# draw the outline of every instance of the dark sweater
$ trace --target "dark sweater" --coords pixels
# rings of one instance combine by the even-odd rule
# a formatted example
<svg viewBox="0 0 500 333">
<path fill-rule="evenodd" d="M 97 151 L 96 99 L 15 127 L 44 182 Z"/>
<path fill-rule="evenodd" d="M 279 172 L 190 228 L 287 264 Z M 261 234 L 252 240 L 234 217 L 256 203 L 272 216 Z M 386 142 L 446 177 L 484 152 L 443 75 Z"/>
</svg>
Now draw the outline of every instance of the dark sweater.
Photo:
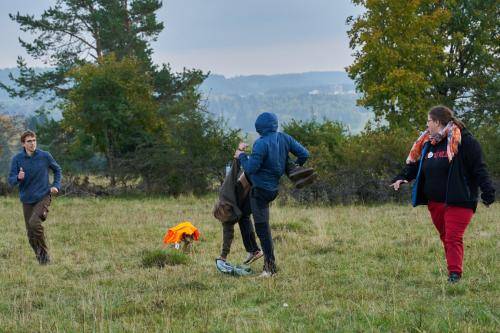
<svg viewBox="0 0 500 333">
<path fill-rule="evenodd" d="M 446 189 L 449 170 L 449 162 L 447 154 L 447 140 L 443 140 L 435 146 L 429 146 L 428 152 L 424 157 L 422 168 L 422 178 L 425 197 L 430 201 L 439 202 L 445 202 L 446 198 Z"/>
<path fill-rule="evenodd" d="M 61 168 L 57 163 L 50 153 L 39 149 L 36 149 L 32 156 L 28 155 L 23 148 L 21 152 L 14 156 L 12 162 L 8 180 L 11 186 L 19 185 L 20 198 L 21 202 L 29 204 L 35 203 L 39 201 L 49 193 L 51 186 L 55 187 L 60 190 L 62 174 Z M 25 178 L 20 182 L 17 177 L 21 167 L 25 173 Z M 54 175 L 54 180 L 53 184 L 49 184 L 49 169 L 53 171 Z"/>
</svg>

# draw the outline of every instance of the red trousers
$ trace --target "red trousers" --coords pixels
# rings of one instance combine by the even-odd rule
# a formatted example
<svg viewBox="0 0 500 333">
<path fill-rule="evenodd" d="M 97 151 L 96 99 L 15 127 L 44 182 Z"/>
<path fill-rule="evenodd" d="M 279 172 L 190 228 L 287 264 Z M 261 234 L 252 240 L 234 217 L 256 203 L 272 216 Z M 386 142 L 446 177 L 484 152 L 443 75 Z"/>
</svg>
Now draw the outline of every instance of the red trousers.
<svg viewBox="0 0 500 333">
<path fill-rule="evenodd" d="M 463 252 L 463 235 L 473 215 L 473 209 L 455 206 L 448 206 L 443 203 L 433 202 L 432 201 L 428 203 L 428 207 L 433 223 L 438 231 L 445 250 L 446 259 L 449 273 L 454 272 L 462 275 Z"/>
</svg>

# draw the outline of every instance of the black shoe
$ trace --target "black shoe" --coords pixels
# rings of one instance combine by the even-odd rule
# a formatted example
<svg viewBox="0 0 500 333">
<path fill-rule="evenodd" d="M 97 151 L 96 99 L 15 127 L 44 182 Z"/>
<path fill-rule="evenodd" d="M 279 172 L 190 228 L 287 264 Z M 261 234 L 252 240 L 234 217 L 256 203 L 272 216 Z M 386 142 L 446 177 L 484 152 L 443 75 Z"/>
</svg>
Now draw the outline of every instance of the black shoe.
<svg viewBox="0 0 500 333">
<path fill-rule="evenodd" d="M 46 265 L 50 263 L 50 257 L 48 253 L 42 250 L 41 250 L 37 253 L 36 257 L 40 265 Z"/>
<path fill-rule="evenodd" d="M 461 278 L 461 276 L 460 274 L 455 272 L 451 272 L 449 275 L 448 280 L 449 283 L 458 283 Z"/>
<path fill-rule="evenodd" d="M 42 265 L 45 265 L 50 264 L 51 260 L 49 254 L 47 253 L 44 255 L 43 255 L 40 261 L 41 266 Z"/>
</svg>

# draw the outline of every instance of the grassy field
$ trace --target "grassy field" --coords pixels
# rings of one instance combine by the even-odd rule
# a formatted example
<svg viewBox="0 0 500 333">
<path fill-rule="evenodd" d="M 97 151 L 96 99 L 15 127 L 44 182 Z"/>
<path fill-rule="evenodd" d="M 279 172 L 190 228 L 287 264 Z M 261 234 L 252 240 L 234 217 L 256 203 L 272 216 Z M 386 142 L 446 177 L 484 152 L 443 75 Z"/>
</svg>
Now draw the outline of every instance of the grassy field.
<svg viewBox="0 0 500 333">
<path fill-rule="evenodd" d="M 26 239 L 20 204 L 16 198 L 0 198 L 0 332 L 194 332 L 328 332 L 333 331 L 496 332 L 500 331 L 500 273 L 499 264 L 500 204 L 488 208 L 480 207 L 466 233 L 464 279 L 457 285 L 448 285 L 443 249 L 425 208 L 390 205 L 379 206 L 311 207 L 273 206 L 271 216 L 279 273 L 272 279 L 260 279 L 254 276 L 239 278 L 223 275 L 215 269 L 214 260 L 220 249 L 221 226 L 210 216 L 214 198 L 199 199 L 186 197 L 178 199 L 77 199 L 57 198 L 53 203 L 49 218 L 45 224 L 53 261 L 49 266 L 38 266 Z M 200 229 L 202 236 L 186 264 L 160 268 L 145 268 L 140 264 L 145 251 L 159 249 L 165 230 L 183 220 L 189 220 Z M 237 231 L 229 261 L 240 263 L 245 254 Z M 262 260 L 252 265 L 256 273 L 262 269 Z"/>
</svg>

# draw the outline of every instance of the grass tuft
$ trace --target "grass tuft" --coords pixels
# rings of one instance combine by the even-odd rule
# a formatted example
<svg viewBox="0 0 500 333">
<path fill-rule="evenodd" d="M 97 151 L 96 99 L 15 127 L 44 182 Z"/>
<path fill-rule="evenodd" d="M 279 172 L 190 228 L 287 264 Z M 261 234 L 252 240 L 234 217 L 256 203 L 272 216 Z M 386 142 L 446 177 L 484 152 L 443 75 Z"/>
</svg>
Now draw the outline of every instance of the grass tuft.
<svg viewBox="0 0 500 333">
<path fill-rule="evenodd" d="M 284 223 L 280 223 L 272 224 L 271 227 L 272 230 L 279 231 L 291 232 L 300 233 L 308 232 L 308 226 L 304 224 L 301 222 L 293 221 L 289 221 L 291 222 Z"/>
<path fill-rule="evenodd" d="M 180 251 L 168 250 L 157 249 L 153 250 L 144 251 L 142 258 L 142 267 L 146 268 L 150 268 L 155 267 L 162 268 L 168 265 L 169 266 L 183 265 L 188 263 L 189 259 L 187 255 Z"/>
</svg>

